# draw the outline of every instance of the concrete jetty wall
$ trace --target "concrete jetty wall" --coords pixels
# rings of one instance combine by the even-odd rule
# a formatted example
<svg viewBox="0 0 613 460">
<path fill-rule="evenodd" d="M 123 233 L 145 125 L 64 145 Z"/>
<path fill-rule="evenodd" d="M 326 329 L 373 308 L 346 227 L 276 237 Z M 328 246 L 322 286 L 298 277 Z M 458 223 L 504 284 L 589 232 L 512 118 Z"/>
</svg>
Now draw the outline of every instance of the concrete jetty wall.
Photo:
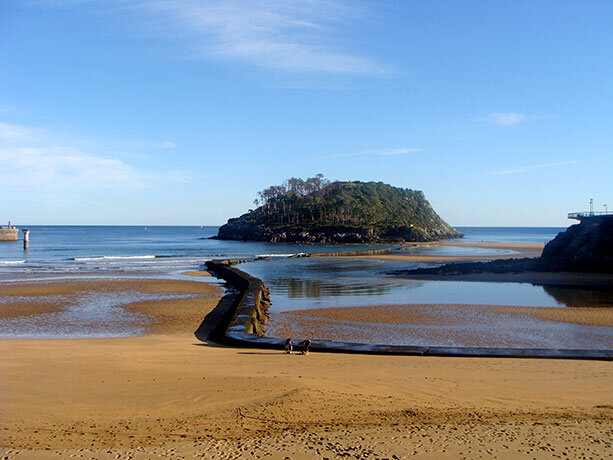
<svg viewBox="0 0 613 460">
<path fill-rule="evenodd" d="M 1 227 L 0 230 L 0 241 L 18 241 L 18 229 L 14 227 L 9 228 L 7 227 Z"/>
<path fill-rule="evenodd" d="M 269 319 L 268 309 L 270 305 L 269 291 L 264 282 L 231 265 L 231 261 L 211 261 L 206 263 L 207 270 L 215 276 L 224 280 L 233 286 L 237 292 L 233 302 L 233 313 L 222 337 L 226 343 L 248 347 L 283 349 L 285 339 L 266 337 L 264 326 Z M 608 360 L 613 360 L 613 350 L 551 349 L 517 348 L 446 347 L 378 345 L 358 343 L 323 341 L 313 341 L 311 347 L 312 351 L 375 354 L 390 354 L 432 356 L 476 357 L 541 358 Z"/>
</svg>

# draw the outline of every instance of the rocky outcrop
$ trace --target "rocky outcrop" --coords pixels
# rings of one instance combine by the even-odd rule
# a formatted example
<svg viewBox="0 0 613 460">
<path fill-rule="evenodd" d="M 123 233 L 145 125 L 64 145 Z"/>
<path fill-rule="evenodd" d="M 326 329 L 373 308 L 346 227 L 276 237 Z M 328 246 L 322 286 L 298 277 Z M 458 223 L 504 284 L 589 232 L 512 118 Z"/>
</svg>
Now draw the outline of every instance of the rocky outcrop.
<svg viewBox="0 0 613 460">
<path fill-rule="evenodd" d="M 580 224 L 573 225 L 564 232 L 560 233 L 546 245 L 542 253 L 541 261 L 550 266 L 555 266 L 559 270 L 569 271 L 569 270 L 585 272 L 613 272 L 613 214 L 582 219 Z"/>
<path fill-rule="evenodd" d="M 264 225 L 241 221 L 240 217 L 231 220 L 220 228 L 216 239 L 250 241 L 335 244 L 375 244 L 436 241 L 441 239 L 460 238 L 462 234 L 452 229 L 422 229 L 398 226 L 391 226 L 383 229 L 379 234 L 375 234 L 372 229 L 344 227 L 338 226 L 320 227 L 309 230 L 295 230 L 285 227 L 269 227 Z"/>
<path fill-rule="evenodd" d="M 560 233 L 546 245 L 540 257 L 483 262 L 447 264 L 437 268 L 392 272 L 397 275 L 411 275 L 415 274 L 432 275 L 459 275 L 479 273 L 517 273 L 530 271 L 541 272 L 578 272 L 613 273 L 613 215 L 588 218 Z"/>
</svg>

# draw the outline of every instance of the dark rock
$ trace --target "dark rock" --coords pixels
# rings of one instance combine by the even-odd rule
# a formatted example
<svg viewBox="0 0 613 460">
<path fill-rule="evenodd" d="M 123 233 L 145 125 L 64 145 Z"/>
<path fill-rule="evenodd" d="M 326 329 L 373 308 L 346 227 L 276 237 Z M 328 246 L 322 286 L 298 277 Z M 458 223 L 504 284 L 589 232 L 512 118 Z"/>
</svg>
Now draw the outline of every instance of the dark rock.
<svg viewBox="0 0 613 460">
<path fill-rule="evenodd" d="M 556 266 L 561 270 L 568 270 L 594 272 L 613 272 L 613 214 L 582 219 L 581 223 L 569 227 L 566 231 L 559 234 L 545 246 L 541 258 L 550 264 Z"/>
</svg>

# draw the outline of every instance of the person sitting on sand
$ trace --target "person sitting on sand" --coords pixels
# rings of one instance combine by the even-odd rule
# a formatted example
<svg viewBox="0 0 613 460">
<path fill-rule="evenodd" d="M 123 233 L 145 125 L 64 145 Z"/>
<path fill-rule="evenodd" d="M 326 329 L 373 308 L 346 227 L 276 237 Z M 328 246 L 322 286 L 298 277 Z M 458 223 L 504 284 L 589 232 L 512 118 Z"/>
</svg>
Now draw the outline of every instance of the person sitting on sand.
<svg viewBox="0 0 613 460">
<path fill-rule="evenodd" d="M 285 342 L 285 353 L 290 354 L 292 353 L 293 349 L 293 342 L 291 338 L 287 338 Z"/>
<path fill-rule="evenodd" d="M 304 355 L 308 355 L 309 353 L 309 348 L 311 344 L 311 340 L 309 339 L 307 339 L 299 343 L 302 349 L 301 354 Z"/>
</svg>

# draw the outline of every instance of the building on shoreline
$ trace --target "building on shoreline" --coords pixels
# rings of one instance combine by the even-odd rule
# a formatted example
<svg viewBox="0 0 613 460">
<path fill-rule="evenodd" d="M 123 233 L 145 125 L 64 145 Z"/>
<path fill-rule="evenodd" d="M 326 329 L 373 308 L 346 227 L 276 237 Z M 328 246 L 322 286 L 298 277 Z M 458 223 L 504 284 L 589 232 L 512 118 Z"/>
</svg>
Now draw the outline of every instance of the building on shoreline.
<svg viewBox="0 0 613 460">
<path fill-rule="evenodd" d="M 0 226 L 0 241 L 18 241 L 19 229 L 11 225 L 10 220 L 7 226 Z"/>
</svg>

